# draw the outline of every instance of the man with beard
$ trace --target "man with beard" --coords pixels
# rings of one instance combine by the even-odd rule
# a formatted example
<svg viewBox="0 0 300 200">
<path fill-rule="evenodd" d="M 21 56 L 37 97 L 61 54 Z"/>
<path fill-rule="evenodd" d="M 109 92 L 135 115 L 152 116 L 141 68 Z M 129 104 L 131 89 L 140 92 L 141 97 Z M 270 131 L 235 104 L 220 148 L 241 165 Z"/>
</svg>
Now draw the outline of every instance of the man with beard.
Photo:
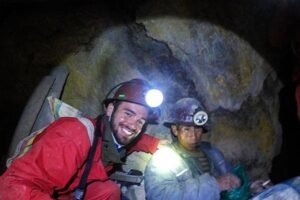
<svg viewBox="0 0 300 200">
<path fill-rule="evenodd" d="M 152 88 L 146 80 L 136 79 L 132 80 L 119 84 L 110 91 L 103 103 L 105 106 L 105 114 L 99 115 L 96 120 L 83 117 L 62 117 L 52 123 L 44 129 L 42 133 L 35 137 L 31 149 L 24 155 L 13 161 L 7 170 L 0 178 L 0 200 L 18 200 L 79 199 L 101 200 L 108 199 L 120 199 L 120 190 L 117 184 L 109 179 L 109 175 L 112 171 L 115 165 L 124 163 L 124 157 L 134 151 L 141 151 L 151 153 L 155 152 L 160 140 L 144 133 L 147 124 L 155 115 L 156 108 L 150 107 L 145 99 L 147 91 Z M 112 98 L 108 97 L 110 93 L 116 90 Z"/>
<path fill-rule="evenodd" d="M 208 115 L 200 102 L 193 98 L 184 98 L 177 101 L 168 114 L 168 120 L 164 123 L 171 131 L 174 139 L 172 144 L 159 149 L 153 156 L 146 168 L 145 173 L 145 184 L 146 196 L 148 200 L 162 200 L 166 199 L 179 200 L 199 199 L 214 200 L 220 199 L 220 195 L 221 191 L 229 190 L 240 186 L 240 181 L 238 177 L 229 172 L 230 168 L 223 155 L 216 147 L 207 142 L 201 141 L 202 134 L 207 132 L 209 128 Z"/>
</svg>

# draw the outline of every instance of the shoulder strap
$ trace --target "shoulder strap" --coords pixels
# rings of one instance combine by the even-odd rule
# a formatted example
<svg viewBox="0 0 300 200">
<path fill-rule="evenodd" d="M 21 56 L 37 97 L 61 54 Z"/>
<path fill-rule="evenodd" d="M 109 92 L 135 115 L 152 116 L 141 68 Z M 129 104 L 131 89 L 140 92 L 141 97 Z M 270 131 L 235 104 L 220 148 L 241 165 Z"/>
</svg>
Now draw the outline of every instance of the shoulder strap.
<svg viewBox="0 0 300 200">
<path fill-rule="evenodd" d="M 98 142 L 104 128 L 102 121 L 102 115 L 97 117 L 96 128 L 94 134 L 92 145 L 89 151 L 88 156 L 88 157 L 84 171 L 81 177 L 79 185 L 77 186 L 75 191 L 74 192 L 74 196 L 75 200 L 82 200 L 84 195 L 86 185 L 88 176 L 89 173 L 91 168 L 94 156 L 97 146 Z"/>
</svg>

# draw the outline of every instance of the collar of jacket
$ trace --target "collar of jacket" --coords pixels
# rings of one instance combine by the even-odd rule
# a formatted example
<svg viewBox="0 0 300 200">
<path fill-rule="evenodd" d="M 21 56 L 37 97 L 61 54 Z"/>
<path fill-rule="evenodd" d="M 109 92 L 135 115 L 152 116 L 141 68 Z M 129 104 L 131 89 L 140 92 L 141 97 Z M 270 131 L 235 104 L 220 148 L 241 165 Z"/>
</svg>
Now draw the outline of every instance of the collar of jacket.
<svg viewBox="0 0 300 200">
<path fill-rule="evenodd" d="M 105 128 L 103 132 L 102 143 L 102 147 L 101 159 L 103 163 L 105 166 L 109 164 L 124 164 L 124 160 L 126 153 L 126 152 L 125 148 L 122 148 L 118 149 L 116 144 L 115 144 L 112 131 L 110 127 L 111 127 L 109 123 L 108 117 L 103 117 L 103 121 L 104 125 Z"/>
</svg>

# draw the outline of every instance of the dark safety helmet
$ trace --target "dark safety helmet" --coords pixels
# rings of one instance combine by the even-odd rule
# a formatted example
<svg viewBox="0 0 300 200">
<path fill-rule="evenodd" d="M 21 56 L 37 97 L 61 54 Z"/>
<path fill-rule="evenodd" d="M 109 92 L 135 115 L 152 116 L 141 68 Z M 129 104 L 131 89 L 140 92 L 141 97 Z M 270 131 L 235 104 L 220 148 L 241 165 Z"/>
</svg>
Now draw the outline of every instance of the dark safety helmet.
<svg viewBox="0 0 300 200">
<path fill-rule="evenodd" d="M 165 126 L 170 127 L 172 124 L 183 125 L 199 126 L 203 128 L 204 133 L 208 131 L 209 130 L 208 119 L 209 121 L 208 115 L 204 108 L 200 103 L 199 101 L 193 98 L 183 98 L 179 100 L 169 109 L 169 111 L 167 115 L 167 119 L 164 123 Z"/>
<path fill-rule="evenodd" d="M 105 106 L 106 107 L 110 102 L 119 101 L 125 101 L 133 103 L 139 104 L 148 108 L 149 108 L 149 118 L 148 120 L 152 121 L 152 120 L 156 121 L 160 114 L 160 110 L 159 107 L 163 100 L 163 96 L 160 90 L 158 95 L 156 92 L 158 92 L 158 90 L 154 89 L 146 80 L 138 79 L 132 79 L 132 80 L 124 82 L 121 83 L 112 88 L 106 96 L 106 97 L 103 102 Z M 151 105 L 151 99 L 148 101 L 149 93 L 153 92 L 158 96 L 152 96 L 152 100 L 161 100 L 160 102 L 156 103 L 153 104 L 155 105 Z M 109 97 L 110 95 L 115 89 L 116 91 L 112 97 Z M 151 98 L 151 94 L 150 93 L 150 98 Z"/>
</svg>

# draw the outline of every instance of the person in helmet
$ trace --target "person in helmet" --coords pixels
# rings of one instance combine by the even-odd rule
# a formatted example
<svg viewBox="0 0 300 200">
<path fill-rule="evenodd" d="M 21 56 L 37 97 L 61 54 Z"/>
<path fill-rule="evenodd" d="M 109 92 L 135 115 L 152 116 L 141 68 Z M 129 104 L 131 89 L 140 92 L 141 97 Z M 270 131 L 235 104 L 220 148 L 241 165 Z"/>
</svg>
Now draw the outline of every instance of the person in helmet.
<svg viewBox="0 0 300 200">
<path fill-rule="evenodd" d="M 229 172 L 230 168 L 223 155 L 216 147 L 207 142 L 201 141 L 202 134 L 206 133 L 209 129 L 209 117 L 203 106 L 195 98 L 184 98 L 177 101 L 168 114 L 168 118 L 164 125 L 169 128 L 173 136 L 173 143 L 164 147 L 159 149 L 152 157 L 147 166 L 145 172 L 145 190 L 147 200 L 158 200 L 166 199 L 179 200 L 198 199 L 213 200 L 220 199 L 220 195 L 221 191 L 229 190 L 240 185 L 240 181 L 238 177 Z"/>
<path fill-rule="evenodd" d="M 109 175 L 112 171 L 115 165 L 124 163 L 124 158 L 133 151 L 140 151 L 152 153 L 155 152 L 160 141 L 156 138 L 144 133 L 147 123 L 152 117 L 154 112 L 153 108 L 149 106 L 145 100 L 146 93 L 151 87 L 148 82 L 140 79 L 134 79 L 123 83 L 114 88 L 116 91 L 112 97 L 108 97 L 102 102 L 105 106 L 105 113 L 94 119 L 82 117 L 62 117 L 50 124 L 36 137 L 30 150 L 24 155 L 13 161 L 9 167 L 0 178 L 0 200 L 14 200 L 18 199 L 27 200 L 66 199 L 85 199 L 102 200 L 109 199 L 116 200 L 121 198 L 120 190 L 117 184 L 109 179 Z"/>
</svg>

